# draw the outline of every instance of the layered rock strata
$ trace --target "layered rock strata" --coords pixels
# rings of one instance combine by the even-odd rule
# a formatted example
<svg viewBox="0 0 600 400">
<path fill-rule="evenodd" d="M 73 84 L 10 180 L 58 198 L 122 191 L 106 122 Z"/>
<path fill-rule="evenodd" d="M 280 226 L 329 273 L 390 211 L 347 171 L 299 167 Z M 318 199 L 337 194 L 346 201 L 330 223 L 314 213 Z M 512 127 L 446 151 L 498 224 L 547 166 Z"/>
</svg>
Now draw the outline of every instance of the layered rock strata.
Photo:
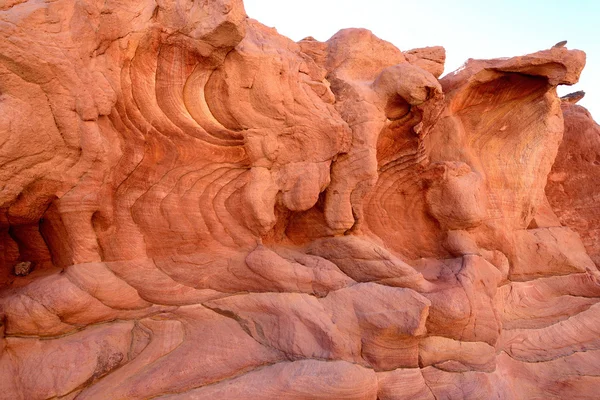
<svg viewBox="0 0 600 400">
<path fill-rule="evenodd" d="M 10 1 L 0 8 L 0 399 L 218 399 L 564 399 L 595 399 L 600 385 L 600 202 L 600 128 L 575 100 L 557 98 L 556 86 L 576 84 L 585 63 L 585 52 L 559 47 L 509 59 L 468 60 L 462 68 L 441 78 L 446 53 L 440 46 L 404 51 L 362 29 L 343 29 L 325 43 L 309 38 L 296 43 L 246 16 L 241 0 L 193 1 Z"/>
</svg>

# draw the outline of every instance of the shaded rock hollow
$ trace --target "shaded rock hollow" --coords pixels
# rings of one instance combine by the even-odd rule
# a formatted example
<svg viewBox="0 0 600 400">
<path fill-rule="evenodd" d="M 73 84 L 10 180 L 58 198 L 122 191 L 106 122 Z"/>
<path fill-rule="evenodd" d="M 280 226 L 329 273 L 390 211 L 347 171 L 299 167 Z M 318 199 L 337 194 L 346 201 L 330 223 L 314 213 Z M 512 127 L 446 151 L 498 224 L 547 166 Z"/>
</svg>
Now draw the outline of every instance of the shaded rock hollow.
<svg viewBox="0 0 600 400">
<path fill-rule="evenodd" d="M 556 86 L 575 84 L 585 64 L 585 53 L 562 46 L 508 59 L 470 60 L 459 70 L 441 78 L 446 53 L 440 46 L 404 51 L 362 29 L 343 29 L 325 43 L 309 38 L 296 43 L 246 16 L 241 0 L 58 2 L 9 1 L 0 7 L 0 399 L 102 399 L 106 398 L 259 399 L 442 399 L 596 398 L 600 382 L 600 217 L 600 129 L 585 109 L 556 95 Z"/>
</svg>

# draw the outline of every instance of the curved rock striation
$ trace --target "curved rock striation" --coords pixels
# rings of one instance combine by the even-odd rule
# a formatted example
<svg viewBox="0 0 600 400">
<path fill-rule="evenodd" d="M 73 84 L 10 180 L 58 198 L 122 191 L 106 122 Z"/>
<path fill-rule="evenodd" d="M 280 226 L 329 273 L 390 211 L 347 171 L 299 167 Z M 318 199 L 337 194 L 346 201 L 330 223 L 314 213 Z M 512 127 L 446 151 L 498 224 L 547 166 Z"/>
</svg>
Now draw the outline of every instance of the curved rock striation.
<svg viewBox="0 0 600 400">
<path fill-rule="evenodd" d="M 600 212 L 598 204 L 598 182 L 597 178 L 600 171 L 600 127 L 592 118 L 586 109 L 572 102 L 573 97 L 564 99 L 561 105 L 565 121 L 564 137 L 554 164 L 548 178 L 546 189 L 550 208 L 555 214 L 551 214 L 551 222 L 555 225 L 567 226 L 579 234 L 586 250 L 596 265 L 600 265 Z"/>
<path fill-rule="evenodd" d="M 462 68 L 441 78 L 446 54 L 441 46 L 402 51 L 364 29 L 344 29 L 324 43 L 309 37 L 297 43 L 247 17 L 241 0 L 58 2 L 11 1 L 0 6 L 0 399 L 190 399 L 444 399 L 596 398 L 600 373 L 600 238 L 599 205 L 600 130 L 587 111 L 575 103 L 583 94 L 557 98 L 556 86 L 575 84 L 585 64 L 585 53 L 560 46 L 515 58 L 467 61 Z"/>
</svg>

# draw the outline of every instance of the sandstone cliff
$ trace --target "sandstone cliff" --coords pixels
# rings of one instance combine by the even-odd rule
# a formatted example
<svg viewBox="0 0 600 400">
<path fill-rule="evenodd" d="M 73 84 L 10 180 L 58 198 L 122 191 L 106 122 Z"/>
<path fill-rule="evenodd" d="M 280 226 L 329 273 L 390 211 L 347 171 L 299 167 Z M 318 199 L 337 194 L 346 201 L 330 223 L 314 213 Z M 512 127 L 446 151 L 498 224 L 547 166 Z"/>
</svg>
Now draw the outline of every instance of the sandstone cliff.
<svg viewBox="0 0 600 400">
<path fill-rule="evenodd" d="M 8 1 L 0 4 L 0 399 L 6 399 L 484 399 L 596 399 L 600 385 L 600 130 L 586 110 L 556 96 L 556 86 L 576 84 L 585 63 L 585 52 L 559 47 L 509 59 L 468 60 L 462 69 L 441 78 L 446 53 L 440 46 L 403 51 L 363 29 L 346 29 L 324 42 L 308 38 L 296 43 L 246 16 L 241 0 L 111 1 Z"/>
</svg>

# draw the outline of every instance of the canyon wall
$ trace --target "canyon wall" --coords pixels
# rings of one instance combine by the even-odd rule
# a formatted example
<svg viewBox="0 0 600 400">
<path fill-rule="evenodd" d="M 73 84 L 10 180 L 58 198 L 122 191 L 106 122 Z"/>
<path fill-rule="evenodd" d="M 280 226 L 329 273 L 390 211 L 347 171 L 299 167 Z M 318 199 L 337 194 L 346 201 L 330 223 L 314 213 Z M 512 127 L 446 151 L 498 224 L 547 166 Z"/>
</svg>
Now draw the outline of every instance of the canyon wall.
<svg viewBox="0 0 600 400">
<path fill-rule="evenodd" d="M 515 58 L 467 61 L 462 68 L 443 77 L 445 49 L 432 47 L 403 51 L 363 29 L 345 29 L 324 43 L 309 37 L 296 43 L 246 16 L 241 0 L 51 1 L 7 0 L 0 8 L 0 399 L 519 399 L 596 399 L 600 381 L 600 127 L 572 97 L 558 98 L 555 87 L 576 83 L 585 64 L 585 53 L 559 46 Z"/>
</svg>

